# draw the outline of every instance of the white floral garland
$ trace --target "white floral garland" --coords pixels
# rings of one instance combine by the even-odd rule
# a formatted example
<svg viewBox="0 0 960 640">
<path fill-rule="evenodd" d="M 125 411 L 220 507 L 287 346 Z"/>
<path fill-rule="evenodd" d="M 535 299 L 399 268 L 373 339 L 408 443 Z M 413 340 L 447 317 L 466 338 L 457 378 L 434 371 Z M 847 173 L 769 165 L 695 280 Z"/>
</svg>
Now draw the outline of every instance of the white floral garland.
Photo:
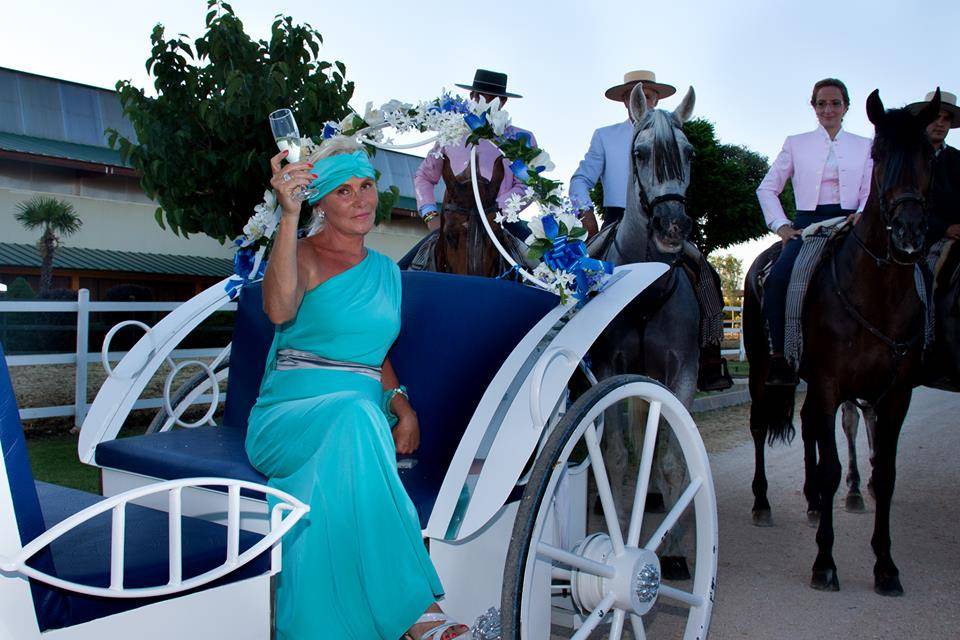
<svg viewBox="0 0 960 640">
<path fill-rule="evenodd" d="M 377 109 L 368 101 L 362 116 L 354 111 L 341 121 L 325 123 L 322 133 L 324 139 L 339 135 L 355 137 L 361 142 L 384 148 L 403 148 L 436 142 L 435 155 L 440 156 L 444 147 L 489 140 L 505 155 L 516 178 L 526 185 L 525 193 L 510 195 L 494 219 L 499 224 L 518 222 L 520 211 L 536 202 L 541 212 L 529 222 L 531 234 L 526 241 L 531 259 L 539 259 L 540 263 L 531 274 L 517 266 L 529 279 L 567 299 L 571 295 L 583 301 L 589 291 L 599 289 L 612 271 L 610 264 L 588 258 L 582 239 L 586 234 L 576 209 L 564 192 L 561 184 L 540 175 L 555 168 L 546 150 L 529 146 L 529 134 L 515 130 L 508 132 L 511 122 L 510 114 L 500 107 L 500 101 L 473 101 L 444 91 L 439 98 L 414 105 L 393 99 Z M 276 225 L 276 201 L 273 192 L 267 191 L 236 242 L 240 251 L 267 245 Z M 434 137 L 414 145 L 398 145 L 383 133 L 388 127 L 398 134 L 434 132 Z M 309 137 L 301 140 L 305 158 L 315 146 Z"/>
</svg>

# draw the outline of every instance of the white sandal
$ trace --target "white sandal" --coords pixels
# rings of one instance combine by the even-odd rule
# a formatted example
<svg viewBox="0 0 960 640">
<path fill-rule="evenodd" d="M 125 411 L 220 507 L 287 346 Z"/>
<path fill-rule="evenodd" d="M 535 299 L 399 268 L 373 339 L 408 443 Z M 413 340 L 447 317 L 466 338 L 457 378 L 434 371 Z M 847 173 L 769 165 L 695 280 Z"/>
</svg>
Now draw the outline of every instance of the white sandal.
<svg viewBox="0 0 960 640">
<path fill-rule="evenodd" d="M 447 615 L 441 612 L 427 612 L 420 616 L 414 624 L 420 624 L 428 622 L 439 622 L 440 624 L 423 633 L 419 640 L 440 640 L 444 633 L 450 629 L 458 627 L 467 627 L 466 631 L 454 637 L 454 640 L 473 640 L 473 636 L 472 632 L 467 625 L 460 623 L 451 621 Z M 409 633 L 405 633 L 404 636 L 413 640 L 413 638 Z"/>
</svg>

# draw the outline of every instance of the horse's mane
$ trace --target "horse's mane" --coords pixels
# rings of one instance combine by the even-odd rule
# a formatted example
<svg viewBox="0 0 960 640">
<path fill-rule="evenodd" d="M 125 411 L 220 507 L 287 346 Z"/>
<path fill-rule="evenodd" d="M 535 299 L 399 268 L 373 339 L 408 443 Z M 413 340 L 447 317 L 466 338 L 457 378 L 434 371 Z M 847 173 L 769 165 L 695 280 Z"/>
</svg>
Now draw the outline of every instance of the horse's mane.
<svg viewBox="0 0 960 640">
<path fill-rule="evenodd" d="M 877 127 L 871 152 L 871 156 L 875 163 L 884 162 L 883 187 L 896 184 L 908 184 L 917 187 L 918 180 L 913 159 L 917 153 L 931 146 L 923 128 L 917 125 L 915 116 L 906 108 L 888 110 Z"/>
<path fill-rule="evenodd" d="M 656 182 L 662 183 L 672 180 L 683 180 L 685 176 L 684 164 L 680 155 L 675 130 L 673 114 L 661 109 L 652 109 L 642 125 L 640 130 L 653 129 L 653 159 Z"/>
</svg>

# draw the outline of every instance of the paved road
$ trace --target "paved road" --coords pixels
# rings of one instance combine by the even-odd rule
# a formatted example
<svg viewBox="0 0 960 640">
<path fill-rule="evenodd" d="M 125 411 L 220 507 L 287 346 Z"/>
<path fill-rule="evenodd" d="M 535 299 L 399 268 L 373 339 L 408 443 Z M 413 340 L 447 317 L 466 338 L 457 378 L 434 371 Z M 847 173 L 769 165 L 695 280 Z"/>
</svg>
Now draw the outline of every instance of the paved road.
<svg viewBox="0 0 960 640">
<path fill-rule="evenodd" d="M 892 511 L 893 551 L 906 593 L 902 598 L 884 598 L 873 593 L 873 554 L 869 544 L 873 526 L 873 503 L 867 498 L 867 513 L 853 514 L 842 510 L 843 491 L 837 497 L 835 557 L 842 590 L 837 593 L 820 593 L 809 588 L 810 569 L 816 553 L 814 529 L 807 527 L 802 493 L 802 447 L 798 437 L 793 446 L 768 449 L 767 465 L 775 527 L 758 529 L 750 524 L 753 448 L 748 443 L 711 457 L 718 497 L 720 545 L 718 591 L 709 640 L 750 639 L 960 639 L 960 501 L 957 490 L 960 479 L 960 395 L 921 388 L 915 394 L 900 441 L 897 484 Z M 861 474 L 869 467 L 865 432 L 861 429 L 858 443 Z M 841 459 L 846 466 L 846 445 L 838 426 Z"/>
</svg>

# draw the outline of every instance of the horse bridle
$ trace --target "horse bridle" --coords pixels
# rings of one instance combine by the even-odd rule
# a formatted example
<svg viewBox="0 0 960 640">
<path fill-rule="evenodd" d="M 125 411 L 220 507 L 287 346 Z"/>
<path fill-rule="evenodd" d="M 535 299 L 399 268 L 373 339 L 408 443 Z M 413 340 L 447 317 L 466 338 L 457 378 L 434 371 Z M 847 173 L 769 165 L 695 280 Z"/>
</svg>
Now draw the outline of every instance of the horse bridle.
<svg viewBox="0 0 960 640">
<path fill-rule="evenodd" d="M 919 193 L 909 192 L 896 197 L 893 201 L 888 203 L 885 195 L 882 191 L 879 196 L 880 212 L 887 233 L 886 252 L 886 257 L 877 256 L 858 235 L 854 226 L 851 232 L 856 242 L 868 255 L 876 261 L 878 267 L 894 265 L 905 266 L 914 266 L 916 261 L 905 262 L 895 258 L 891 244 L 890 232 L 892 231 L 892 222 L 898 208 L 910 202 L 916 202 L 926 213 L 927 207 L 926 200 Z"/>
<path fill-rule="evenodd" d="M 684 194 L 678 193 L 669 193 L 658 196 L 650 200 L 638 173 L 636 163 L 631 161 L 633 176 L 634 174 L 634 181 L 637 187 L 641 206 L 648 216 L 652 216 L 655 207 L 665 202 L 674 201 L 678 202 L 685 206 L 686 198 Z"/>
</svg>

